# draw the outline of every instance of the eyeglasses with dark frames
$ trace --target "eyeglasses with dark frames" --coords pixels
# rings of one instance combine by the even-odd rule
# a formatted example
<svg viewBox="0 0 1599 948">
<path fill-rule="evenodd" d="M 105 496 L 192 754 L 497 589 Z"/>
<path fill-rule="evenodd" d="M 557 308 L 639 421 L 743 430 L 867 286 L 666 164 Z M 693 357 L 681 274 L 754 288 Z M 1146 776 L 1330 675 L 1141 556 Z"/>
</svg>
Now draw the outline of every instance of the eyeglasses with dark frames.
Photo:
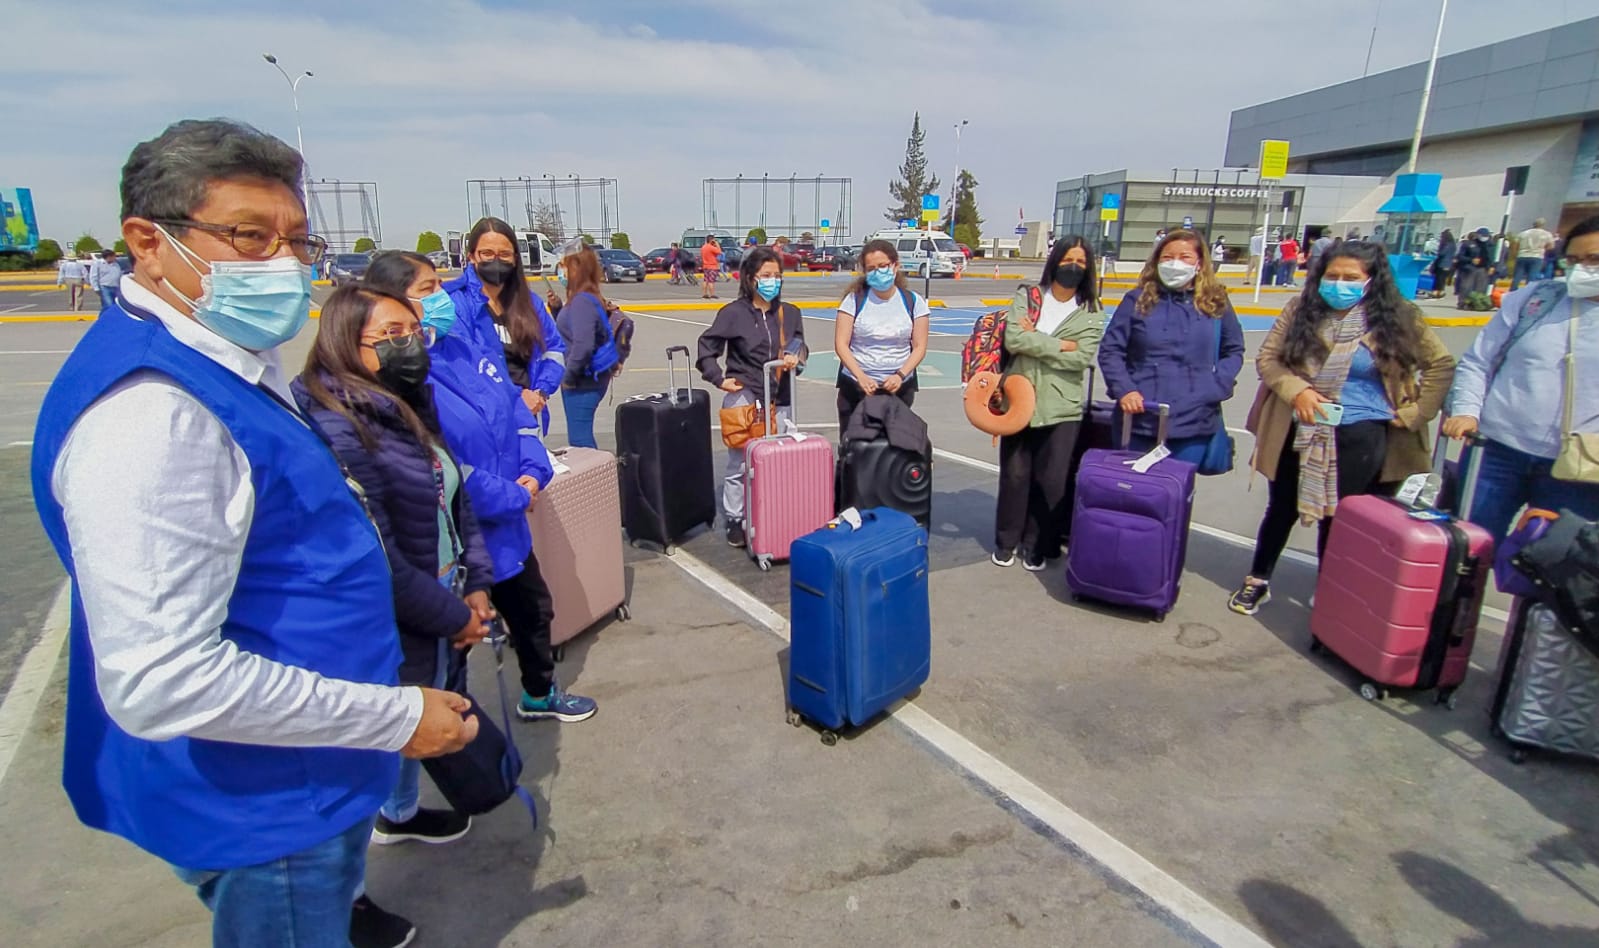
<svg viewBox="0 0 1599 948">
<path fill-rule="evenodd" d="M 285 243 L 295 257 L 308 266 L 323 260 L 328 246 L 326 240 L 318 235 L 284 236 L 266 227 L 250 223 L 227 225 L 184 219 L 158 219 L 153 222 L 166 226 L 195 229 L 225 237 L 236 252 L 248 258 L 266 259 L 275 255 Z"/>
<path fill-rule="evenodd" d="M 399 327 L 389 327 L 398 331 L 384 333 L 375 336 L 375 342 L 367 342 L 365 335 L 360 345 L 364 348 L 375 348 L 376 342 L 391 341 L 397 349 L 410 349 L 419 339 L 425 348 L 431 349 L 436 341 L 437 336 L 436 329 L 431 326 L 420 326 L 415 331 L 399 331 Z"/>
</svg>

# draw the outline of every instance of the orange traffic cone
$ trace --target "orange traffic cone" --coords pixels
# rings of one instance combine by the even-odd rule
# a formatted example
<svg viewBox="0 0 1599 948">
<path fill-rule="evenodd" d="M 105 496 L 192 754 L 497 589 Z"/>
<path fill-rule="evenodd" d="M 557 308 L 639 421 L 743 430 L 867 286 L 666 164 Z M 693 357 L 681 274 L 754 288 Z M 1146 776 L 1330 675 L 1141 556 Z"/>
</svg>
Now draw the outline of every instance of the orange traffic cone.
<svg viewBox="0 0 1599 948">
<path fill-rule="evenodd" d="M 996 262 L 994 269 L 993 279 L 1000 279 L 1000 265 Z"/>
</svg>

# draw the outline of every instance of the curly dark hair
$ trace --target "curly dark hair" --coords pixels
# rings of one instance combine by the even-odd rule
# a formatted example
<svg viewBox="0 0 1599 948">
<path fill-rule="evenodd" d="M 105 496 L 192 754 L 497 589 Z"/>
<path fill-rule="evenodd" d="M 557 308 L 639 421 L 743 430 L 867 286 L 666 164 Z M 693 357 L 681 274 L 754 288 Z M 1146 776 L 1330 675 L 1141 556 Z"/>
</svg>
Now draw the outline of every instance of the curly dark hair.
<svg viewBox="0 0 1599 948">
<path fill-rule="evenodd" d="M 1368 275 L 1369 285 L 1362 303 L 1374 343 L 1373 356 L 1384 377 L 1397 381 L 1410 377 L 1421 367 L 1422 314 L 1418 307 L 1401 297 L 1383 245 L 1359 240 L 1343 240 L 1332 245 L 1319 257 L 1309 273 L 1302 293 L 1288 304 L 1294 311 L 1286 334 L 1281 355 L 1285 364 L 1300 369 L 1324 362 L 1330 351 L 1320 332 L 1324 323 L 1334 318 L 1335 311 L 1320 297 L 1319 286 L 1325 270 L 1336 259 L 1351 259 L 1359 263 Z"/>
</svg>

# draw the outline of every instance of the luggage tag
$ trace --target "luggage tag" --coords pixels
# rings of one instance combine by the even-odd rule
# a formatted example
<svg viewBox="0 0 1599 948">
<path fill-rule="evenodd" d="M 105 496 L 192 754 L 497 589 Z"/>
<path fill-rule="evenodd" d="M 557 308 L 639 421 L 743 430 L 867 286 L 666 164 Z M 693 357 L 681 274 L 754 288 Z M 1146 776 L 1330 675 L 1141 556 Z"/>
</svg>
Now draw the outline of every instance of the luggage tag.
<svg viewBox="0 0 1599 948">
<path fill-rule="evenodd" d="M 830 529 L 837 529 L 840 523 L 846 523 L 854 530 L 860 530 L 863 520 L 857 507 L 850 507 L 843 511 L 825 525 Z"/>
<path fill-rule="evenodd" d="M 1428 522 L 1437 522 L 1448 521 L 1452 519 L 1449 514 L 1435 509 L 1428 508 L 1409 511 L 1408 516 L 1419 521 Z"/>
<path fill-rule="evenodd" d="M 1171 453 L 1166 444 L 1160 444 L 1143 456 L 1133 461 L 1123 462 L 1129 464 L 1134 472 L 1142 474 L 1147 473 L 1153 466 L 1161 461 L 1170 457 Z"/>
<path fill-rule="evenodd" d="M 782 420 L 782 436 L 791 438 L 797 442 L 801 442 L 806 439 L 815 436 L 800 431 L 792 418 L 786 418 Z"/>
</svg>

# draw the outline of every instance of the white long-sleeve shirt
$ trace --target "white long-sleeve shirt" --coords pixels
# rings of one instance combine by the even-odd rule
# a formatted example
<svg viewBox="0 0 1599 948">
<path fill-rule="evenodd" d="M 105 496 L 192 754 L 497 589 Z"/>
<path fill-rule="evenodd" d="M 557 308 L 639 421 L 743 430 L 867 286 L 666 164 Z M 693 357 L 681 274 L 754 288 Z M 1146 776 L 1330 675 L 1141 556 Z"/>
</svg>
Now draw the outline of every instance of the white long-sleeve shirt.
<svg viewBox="0 0 1599 948">
<path fill-rule="evenodd" d="M 249 460 L 221 421 L 185 389 L 164 376 L 143 371 L 113 386 L 81 415 L 66 436 L 53 471 L 52 490 L 63 511 L 95 664 L 95 684 L 109 716 L 126 732 L 149 741 L 186 737 L 271 746 L 326 746 L 397 751 L 409 741 L 422 715 L 420 690 L 337 680 L 244 651 L 220 635 L 253 517 L 255 500 Z M 252 383 L 268 386 L 292 404 L 275 351 L 255 353 L 231 344 L 179 312 L 128 276 L 119 287 L 124 300 L 158 317 L 176 339 Z M 373 634 L 397 634 L 391 629 L 373 629 Z M 329 621 L 360 621 L 346 615 Z"/>
</svg>

